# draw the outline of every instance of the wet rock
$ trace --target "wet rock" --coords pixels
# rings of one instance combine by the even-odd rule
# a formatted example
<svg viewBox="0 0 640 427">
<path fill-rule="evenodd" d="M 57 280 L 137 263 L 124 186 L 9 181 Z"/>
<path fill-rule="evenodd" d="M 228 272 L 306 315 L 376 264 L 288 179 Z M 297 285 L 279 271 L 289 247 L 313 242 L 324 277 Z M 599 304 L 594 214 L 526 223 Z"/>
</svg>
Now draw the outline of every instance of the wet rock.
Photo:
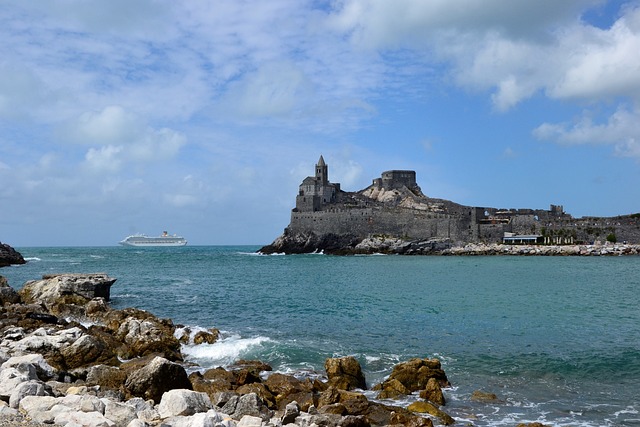
<svg viewBox="0 0 640 427">
<path fill-rule="evenodd" d="M 330 358 L 325 361 L 325 368 L 329 381 L 329 385 L 342 390 L 366 389 L 366 382 L 359 363 L 355 358 L 351 356 L 339 358 Z"/>
<path fill-rule="evenodd" d="M 267 378 L 264 383 L 268 389 L 275 397 L 276 404 L 279 408 L 282 401 L 285 405 L 293 400 L 286 400 L 287 396 L 304 391 L 309 391 L 307 385 L 293 376 L 279 373 L 274 373 Z"/>
<path fill-rule="evenodd" d="M 129 374 L 125 382 L 125 389 L 130 395 L 152 400 L 157 403 L 160 402 L 163 393 L 173 389 L 192 389 L 191 384 L 183 367 L 179 365 L 161 357 L 155 357 L 149 364 Z"/>
<path fill-rule="evenodd" d="M 441 367 L 440 361 L 436 359 L 423 359 L 415 358 L 408 361 L 397 364 L 394 368 L 388 379 L 374 387 L 373 390 L 385 390 L 387 386 L 394 387 L 392 380 L 397 380 L 409 390 L 413 392 L 425 389 L 428 383 L 431 378 L 435 379 L 441 387 L 446 387 L 451 386 L 444 371 Z"/>
<path fill-rule="evenodd" d="M 417 401 L 409 405 L 407 409 L 414 412 L 423 413 L 427 413 L 434 416 L 438 418 L 443 425 L 450 425 L 455 423 L 455 421 L 452 417 L 429 402 L 421 401 Z"/>
<path fill-rule="evenodd" d="M 393 378 L 386 381 L 382 390 L 378 393 L 377 398 L 380 399 L 394 399 L 411 394 L 411 391 L 395 378 Z"/>
<path fill-rule="evenodd" d="M 114 329 L 114 317 L 119 318 L 124 314 L 128 314 L 128 310 L 123 313 L 114 313 L 109 315 L 108 326 L 114 330 L 114 337 L 120 342 L 124 344 L 119 350 L 119 355 L 121 358 L 130 359 L 158 353 L 168 360 L 177 361 L 182 360 L 182 356 L 180 352 L 180 343 L 174 335 L 174 328 L 172 323 L 145 314 L 143 317 L 129 316 L 119 320 Z M 136 311 L 136 315 L 141 314 Z"/>
<path fill-rule="evenodd" d="M 487 403 L 492 403 L 499 402 L 499 400 L 496 394 L 479 390 L 475 390 L 472 394 L 470 399 L 471 401 Z"/>
<path fill-rule="evenodd" d="M 435 378 L 430 378 L 428 381 L 425 389 L 420 391 L 419 397 L 426 400 L 443 407 L 446 403 L 445 398 L 439 383 Z"/>
<path fill-rule="evenodd" d="M 205 343 L 208 344 L 214 344 L 219 338 L 219 330 L 215 329 L 211 329 L 208 331 L 200 331 L 195 334 L 193 338 L 193 343 L 197 345 Z"/>
</svg>

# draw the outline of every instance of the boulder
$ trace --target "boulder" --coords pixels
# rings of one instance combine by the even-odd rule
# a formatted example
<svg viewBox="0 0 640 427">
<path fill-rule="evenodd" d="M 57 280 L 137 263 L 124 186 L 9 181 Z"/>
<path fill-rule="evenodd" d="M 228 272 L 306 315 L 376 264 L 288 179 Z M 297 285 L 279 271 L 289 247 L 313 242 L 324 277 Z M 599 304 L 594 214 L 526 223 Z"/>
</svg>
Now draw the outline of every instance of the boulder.
<svg viewBox="0 0 640 427">
<path fill-rule="evenodd" d="M 87 372 L 86 381 L 87 385 L 91 386 L 94 385 L 98 385 L 102 388 L 114 390 L 120 390 L 123 386 L 126 380 L 127 376 L 126 372 L 116 367 L 104 365 L 97 365 L 89 368 Z"/>
<path fill-rule="evenodd" d="M 67 369 L 73 369 L 97 363 L 103 363 L 114 364 L 118 363 L 116 357 L 111 348 L 103 341 L 91 335 L 83 335 L 72 344 L 61 349 L 61 353 L 64 358 Z"/>
<path fill-rule="evenodd" d="M 27 396 L 46 396 L 45 387 L 41 381 L 31 380 L 26 382 L 20 383 L 13 391 L 10 396 L 9 401 L 9 406 L 12 408 L 17 409 L 21 400 Z"/>
<path fill-rule="evenodd" d="M 441 387 L 449 387 L 450 384 L 444 371 L 441 367 L 440 361 L 436 359 L 423 359 L 415 358 L 408 361 L 397 364 L 394 368 L 388 379 L 372 388 L 375 390 L 385 390 L 388 385 L 393 388 L 394 380 L 396 380 L 406 387 L 409 391 L 413 392 L 425 389 L 428 383 L 430 378 L 434 378 Z"/>
<path fill-rule="evenodd" d="M 264 382 L 267 388 L 275 397 L 275 403 L 277 407 L 281 407 L 281 403 L 283 403 L 283 407 L 294 399 L 287 399 L 288 396 L 305 391 L 311 391 L 306 383 L 303 382 L 291 375 L 287 375 L 279 373 L 273 373 Z"/>
<path fill-rule="evenodd" d="M 104 417 L 114 422 L 116 426 L 128 426 L 130 422 L 136 418 L 136 410 L 134 406 L 126 403 L 117 402 L 112 400 L 105 399 Z"/>
<path fill-rule="evenodd" d="M 205 343 L 208 344 L 214 344 L 219 338 L 219 333 L 220 333 L 218 329 L 211 329 L 208 331 L 199 331 L 194 335 L 193 339 L 193 343 L 197 345 Z"/>
<path fill-rule="evenodd" d="M 434 416 L 438 418 L 443 425 L 451 425 L 455 423 L 455 420 L 449 415 L 429 402 L 421 401 L 416 401 L 409 405 L 407 409 L 414 412 L 421 413 L 427 413 Z"/>
<path fill-rule="evenodd" d="M 401 396 L 405 396 L 411 394 L 411 391 L 406 387 L 399 381 L 394 378 L 387 380 L 384 384 L 384 388 L 378 393 L 377 398 L 380 399 L 395 399 Z"/>
<path fill-rule="evenodd" d="M 125 389 L 130 395 L 146 399 L 150 399 L 157 403 L 161 401 L 163 393 L 173 389 L 192 389 L 191 384 L 183 367 L 179 365 L 161 357 L 154 357 L 149 364 L 129 374 L 125 382 Z"/>
<path fill-rule="evenodd" d="M 110 293 L 110 289 L 116 279 L 110 277 L 105 273 L 96 273 L 92 274 L 62 274 L 44 275 L 42 280 L 30 281 L 24 284 L 23 288 L 18 292 L 25 303 L 30 303 L 43 304 L 51 313 L 55 314 L 64 313 L 66 309 L 65 305 L 72 305 L 83 306 L 94 298 L 103 298 L 109 301 Z"/>
<path fill-rule="evenodd" d="M 9 304 L 15 304 L 20 302 L 20 297 L 18 293 L 11 287 L 9 285 L 6 279 L 2 276 L 0 276 L 0 307 Z"/>
<path fill-rule="evenodd" d="M 440 406 L 444 406 L 446 402 L 441 388 L 438 382 L 435 378 L 430 378 L 427 383 L 426 388 L 420 392 L 420 398 L 427 400 Z"/>
<path fill-rule="evenodd" d="M 191 390 L 181 389 L 174 389 L 168 391 L 163 394 L 157 409 L 161 418 L 166 418 L 174 416 L 188 416 L 200 412 L 206 412 L 213 407 L 209 397 L 206 393 L 196 392 Z"/>
<path fill-rule="evenodd" d="M 129 309 L 109 311 L 103 320 L 107 328 L 112 331 L 115 339 L 123 345 L 118 350 L 118 356 L 123 359 L 131 359 L 153 354 L 158 354 L 169 360 L 181 362 L 180 343 L 174 334 L 175 328 L 172 322 L 167 319 L 159 319 L 144 310 Z"/>
<path fill-rule="evenodd" d="M 470 399 L 471 401 L 487 403 L 492 403 L 499 402 L 499 399 L 497 395 L 493 393 L 479 390 L 475 390 L 472 394 Z"/>
<path fill-rule="evenodd" d="M 359 363 L 353 356 L 346 356 L 348 357 L 336 358 L 330 358 L 325 361 L 325 368 L 329 381 L 329 385 L 342 390 L 362 389 L 366 391 L 366 382 Z"/>
<path fill-rule="evenodd" d="M 7 244 L 0 243 L 0 267 L 5 267 L 11 265 L 17 265 L 26 263 L 22 255 L 13 248 Z"/>
</svg>

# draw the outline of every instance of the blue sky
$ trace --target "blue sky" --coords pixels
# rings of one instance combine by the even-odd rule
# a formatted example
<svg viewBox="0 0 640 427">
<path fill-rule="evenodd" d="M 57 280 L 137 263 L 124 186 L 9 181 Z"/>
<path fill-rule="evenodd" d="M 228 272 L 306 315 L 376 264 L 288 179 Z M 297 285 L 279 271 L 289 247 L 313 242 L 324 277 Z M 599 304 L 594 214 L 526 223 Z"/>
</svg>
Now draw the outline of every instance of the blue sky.
<svg viewBox="0 0 640 427">
<path fill-rule="evenodd" d="M 288 223 L 299 183 L 312 172 L 321 153 L 329 166 L 329 178 L 351 192 L 364 188 L 385 169 L 413 169 L 424 194 L 475 206 L 547 209 L 550 204 L 562 204 L 573 216 L 610 216 L 640 212 L 640 1 L 583 0 L 350 0 L 328 1 L 282 0 L 259 1 L 67 0 L 0 1 L 0 241 L 16 246 L 112 245 L 132 232 L 155 235 L 164 230 L 183 235 L 193 244 L 267 244 L 277 237 Z"/>
</svg>

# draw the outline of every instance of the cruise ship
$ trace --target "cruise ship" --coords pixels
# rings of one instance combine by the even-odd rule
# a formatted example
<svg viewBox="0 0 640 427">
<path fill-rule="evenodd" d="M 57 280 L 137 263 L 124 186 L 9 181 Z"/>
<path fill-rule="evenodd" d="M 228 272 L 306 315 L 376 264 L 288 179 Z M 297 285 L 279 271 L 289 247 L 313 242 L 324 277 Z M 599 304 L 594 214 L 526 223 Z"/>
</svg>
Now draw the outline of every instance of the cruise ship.
<svg viewBox="0 0 640 427">
<path fill-rule="evenodd" d="M 169 235 L 165 230 L 161 236 L 154 237 L 150 237 L 143 234 L 130 235 L 118 243 L 124 246 L 143 247 L 173 247 L 184 246 L 188 243 L 184 237 L 173 235 Z"/>
</svg>

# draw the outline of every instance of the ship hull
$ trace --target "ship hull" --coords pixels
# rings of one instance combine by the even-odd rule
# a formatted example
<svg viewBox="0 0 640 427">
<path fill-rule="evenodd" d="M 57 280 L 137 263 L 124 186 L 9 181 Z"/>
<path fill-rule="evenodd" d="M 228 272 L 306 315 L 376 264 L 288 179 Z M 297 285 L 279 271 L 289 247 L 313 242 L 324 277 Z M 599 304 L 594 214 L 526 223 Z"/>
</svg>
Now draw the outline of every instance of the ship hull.
<svg viewBox="0 0 640 427">
<path fill-rule="evenodd" d="M 130 247 L 179 247 L 184 246 L 188 243 L 184 238 L 175 236 L 148 237 L 146 236 L 130 236 L 119 242 L 120 245 Z"/>
</svg>

